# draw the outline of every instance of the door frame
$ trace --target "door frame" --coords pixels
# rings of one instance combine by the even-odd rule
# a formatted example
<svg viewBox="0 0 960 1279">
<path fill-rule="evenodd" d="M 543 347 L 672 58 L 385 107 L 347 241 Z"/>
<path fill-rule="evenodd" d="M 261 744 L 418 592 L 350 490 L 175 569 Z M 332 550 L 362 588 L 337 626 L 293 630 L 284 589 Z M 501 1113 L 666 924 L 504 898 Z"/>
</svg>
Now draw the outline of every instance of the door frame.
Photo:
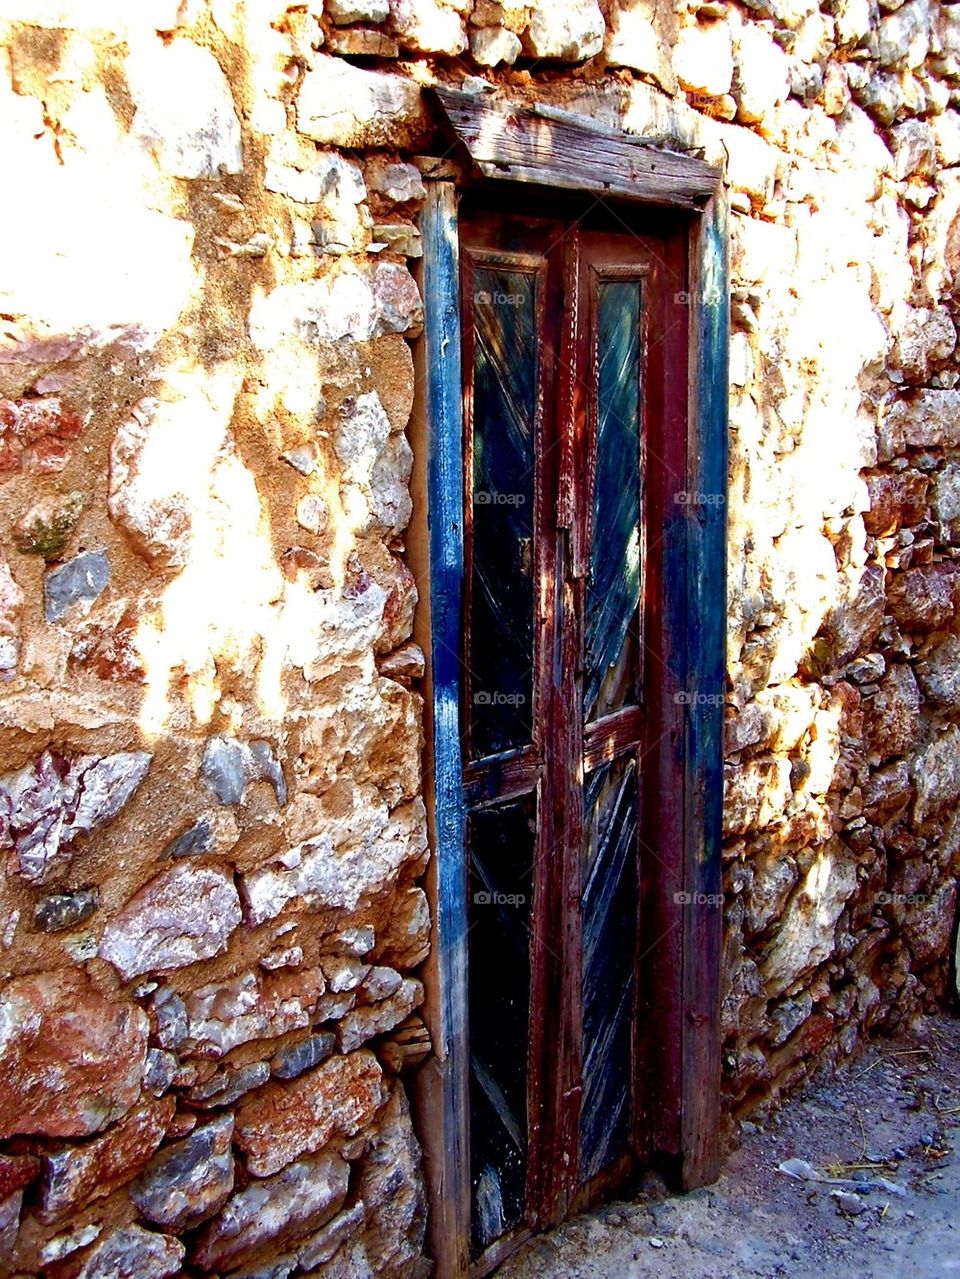
<svg viewBox="0 0 960 1279">
<path fill-rule="evenodd" d="M 722 740 L 725 675 L 729 297 L 726 196 L 722 173 L 697 160 L 640 146 L 628 138 L 631 159 L 641 151 L 654 179 L 641 178 L 615 194 L 641 205 L 675 208 L 688 226 L 688 285 L 684 299 L 688 316 L 686 501 L 664 515 L 663 576 L 675 589 L 664 592 L 663 637 L 667 662 L 662 701 L 661 776 L 678 791 L 664 835 L 676 852 L 675 872 L 658 872 L 652 891 L 657 1001 L 652 1039 L 663 1050 L 655 1067 L 663 1105 L 653 1132 L 654 1153 L 668 1157 L 683 1189 L 711 1182 L 719 1173 Z M 424 785 L 433 858 L 426 882 L 433 914 L 432 951 L 425 967 L 426 1017 L 434 1052 L 415 1077 L 415 1111 L 424 1154 L 429 1201 L 428 1244 L 438 1279 L 463 1279 L 470 1274 L 469 1055 L 467 1032 L 467 924 L 466 817 L 462 781 L 459 654 L 464 560 L 463 447 L 459 281 L 458 185 L 450 164 L 425 173 L 427 194 L 421 218 L 424 332 L 415 349 L 417 392 L 412 422 L 414 515 L 408 557 L 421 594 L 414 633 L 426 657 Z M 507 166 L 480 165 L 491 182 L 524 180 L 557 184 L 565 139 L 552 131 L 543 154 L 550 155 L 550 173 L 526 156 L 522 173 Z M 509 1236 L 487 1252 L 472 1274 L 485 1274 L 516 1244 Z M 589 141 L 623 147 L 624 135 L 593 129 Z M 554 112 L 536 128 L 578 132 Z M 588 169 L 565 185 L 590 192 Z M 601 174 L 592 189 L 599 197 L 611 189 Z M 702 188 L 702 199 L 691 201 L 691 184 Z M 510 121 L 527 114 L 517 107 Z"/>
</svg>

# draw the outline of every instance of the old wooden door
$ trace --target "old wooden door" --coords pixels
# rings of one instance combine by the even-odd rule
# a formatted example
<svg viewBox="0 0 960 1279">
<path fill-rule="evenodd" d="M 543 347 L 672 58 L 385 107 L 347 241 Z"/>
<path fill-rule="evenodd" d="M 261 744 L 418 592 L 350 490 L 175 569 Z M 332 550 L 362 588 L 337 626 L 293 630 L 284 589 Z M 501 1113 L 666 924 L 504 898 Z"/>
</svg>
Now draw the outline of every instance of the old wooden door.
<svg viewBox="0 0 960 1279">
<path fill-rule="evenodd" d="M 471 1231 L 475 1257 L 518 1230 L 547 1226 L 619 1179 L 649 1150 L 652 1115 L 647 1048 L 654 922 L 644 912 L 650 882 L 680 858 L 680 843 L 663 817 L 673 799 L 658 766 L 661 670 L 667 657 L 661 620 L 664 505 L 682 499 L 686 378 L 685 239 L 681 230 L 629 225 L 607 209 L 548 217 L 496 211 L 464 200 L 460 220 L 464 411 L 465 601 L 462 640 L 462 750 L 467 813 Z"/>
</svg>

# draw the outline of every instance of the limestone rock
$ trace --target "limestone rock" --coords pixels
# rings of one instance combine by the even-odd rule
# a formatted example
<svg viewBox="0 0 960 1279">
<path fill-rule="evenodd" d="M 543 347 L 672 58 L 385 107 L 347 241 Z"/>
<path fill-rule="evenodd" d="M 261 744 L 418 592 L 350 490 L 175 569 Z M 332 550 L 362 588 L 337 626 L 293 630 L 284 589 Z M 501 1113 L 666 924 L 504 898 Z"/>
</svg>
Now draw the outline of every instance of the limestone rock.
<svg viewBox="0 0 960 1279">
<path fill-rule="evenodd" d="M 240 127 L 227 79 L 210 51 L 184 39 L 140 45 L 134 48 L 127 64 L 130 92 L 136 107 L 131 133 L 155 158 L 162 172 L 170 176 L 189 179 L 217 177 L 219 173 L 240 173 L 243 163 Z"/>
<path fill-rule="evenodd" d="M 385 1033 L 399 1025 L 411 1012 L 423 1002 L 424 994 L 422 983 L 412 978 L 406 978 L 391 996 L 378 1003 L 359 1006 L 344 1016 L 340 1026 L 341 1052 L 349 1053 L 374 1036 Z"/>
<path fill-rule="evenodd" d="M 420 172 L 415 166 L 404 162 L 392 162 L 375 156 L 368 162 L 366 170 L 366 179 L 369 189 L 398 204 L 425 199 L 426 192 Z"/>
<path fill-rule="evenodd" d="M 280 1050 L 271 1060 L 270 1067 L 272 1075 L 276 1078 L 285 1079 L 295 1078 L 316 1066 L 330 1056 L 336 1046 L 336 1036 L 331 1032 L 323 1031 Z"/>
<path fill-rule="evenodd" d="M 20 655 L 20 624 L 24 600 L 23 592 L 12 575 L 5 557 L 0 554 L 0 679 L 9 679 L 17 667 Z"/>
<path fill-rule="evenodd" d="M 919 658 L 916 664 L 916 674 L 926 701 L 937 707 L 950 707 L 960 701 L 960 638 L 949 634 L 943 641 Z"/>
<path fill-rule="evenodd" d="M 389 16 L 390 10 L 388 0 L 326 0 L 325 11 L 336 25 L 360 22 L 380 23 Z"/>
<path fill-rule="evenodd" d="M 915 741 L 919 726 L 920 692 L 912 668 L 905 664 L 895 664 L 884 678 L 877 693 L 867 704 L 865 723 L 868 747 L 883 760 L 907 753 Z"/>
<path fill-rule="evenodd" d="M 288 903 L 298 898 L 311 908 L 345 908 L 353 911 L 364 895 L 393 881 L 401 866 L 418 857 L 426 850 L 425 813 L 421 799 L 398 807 L 392 814 L 372 813 L 368 838 L 360 845 L 336 849 L 330 836 L 321 835 L 296 847 L 286 861 L 271 863 L 242 877 L 241 889 L 249 922 L 255 926 L 276 917 Z"/>
<path fill-rule="evenodd" d="M 67 540 L 82 512 L 85 500 L 82 492 L 75 491 L 65 495 L 45 498 L 34 504 L 18 522 L 14 530 L 14 544 L 21 553 L 39 555 L 48 562 L 59 559 Z"/>
<path fill-rule="evenodd" d="M 259 1061 L 234 1069 L 220 1070 L 203 1083 L 195 1086 L 188 1093 L 188 1099 L 195 1105 L 208 1108 L 230 1105 L 246 1093 L 268 1081 L 271 1074 L 270 1064 L 265 1061 Z"/>
<path fill-rule="evenodd" d="M 359 166 L 332 151 L 316 151 L 309 159 L 309 163 L 294 165 L 268 159 L 265 167 L 264 184 L 267 190 L 277 192 L 300 203 L 321 204 L 334 210 L 349 209 L 362 203 L 366 195 L 365 185 Z"/>
<path fill-rule="evenodd" d="M 391 29 L 405 47 L 420 52 L 454 55 L 462 53 L 467 48 L 467 39 L 463 19 L 456 9 L 437 0 L 390 0 Z"/>
<path fill-rule="evenodd" d="M 734 35 L 733 44 L 735 67 L 733 92 L 738 104 L 738 117 L 746 123 L 761 122 L 770 115 L 775 107 L 787 98 L 789 91 L 788 66 L 786 55 L 766 30 L 752 23 L 747 23 Z"/>
<path fill-rule="evenodd" d="M 199 1127 L 183 1140 L 163 1148 L 131 1186 L 130 1195 L 140 1214 L 148 1220 L 175 1231 L 191 1229 L 210 1217 L 220 1209 L 232 1192 L 234 1183 L 234 1165 L 231 1143 L 234 1124 L 233 1116 L 226 1115 Z"/>
<path fill-rule="evenodd" d="M 605 32 L 603 13 L 595 0 L 538 0 L 530 5 L 530 19 L 525 38 L 531 54 L 536 58 L 579 61 L 592 57 L 602 49 Z"/>
<path fill-rule="evenodd" d="M 335 1135 L 353 1136 L 368 1124 L 383 1100 L 381 1066 L 372 1053 L 362 1051 L 333 1057 L 291 1082 L 267 1085 L 241 1102 L 237 1112 L 236 1143 L 246 1156 L 247 1167 L 258 1177 L 269 1176 L 299 1157 L 323 1148 Z"/>
<path fill-rule="evenodd" d="M 923 63 L 929 48 L 929 9 L 921 0 L 912 0 L 895 11 L 884 16 L 879 23 L 877 56 L 880 65 L 886 67 L 903 64 L 909 67 L 917 67 Z"/>
<path fill-rule="evenodd" d="M 936 139 L 931 125 L 924 121 L 910 120 L 896 126 L 890 131 L 889 138 L 894 161 L 893 168 L 894 178 L 904 180 L 917 174 L 928 177 L 935 173 L 937 165 L 937 152 Z"/>
<path fill-rule="evenodd" d="M 23 1198 L 23 1190 L 17 1190 L 0 1202 L 0 1259 L 5 1260 L 12 1256 L 19 1236 L 20 1220 Z"/>
<path fill-rule="evenodd" d="M 867 565 L 859 576 L 852 598 L 832 610 L 825 621 L 824 628 L 831 649 L 833 660 L 837 666 L 844 666 L 857 655 L 870 649 L 881 628 L 885 611 L 884 570 L 877 565 Z"/>
<path fill-rule="evenodd" d="M 781 817 L 791 793 L 789 762 L 778 758 L 764 758 L 725 768 L 724 831 L 728 834 L 735 834 L 765 827 Z"/>
<path fill-rule="evenodd" d="M 751 937 L 762 932 L 772 923 L 779 919 L 788 898 L 798 879 L 798 871 L 795 861 L 786 855 L 764 856 L 753 859 L 753 878 L 746 895 L 744 917 L 744 936 Z"/>
<path fill-rule="evenodd" d="M 357 534 L 398 535 L 407 525 L 413 511 L 408 485 L 413 461 L 412 451 L 403 433 L 391 434 L 389 421 L 375 391 L 344 402 L 334 440 L 335 451 L 343 466 L 341 488 L 344 506 Z"/>
<path fill-rule="evenodd" d="M 951 355 L 957 343 L 957 334 L 949 312 L 945 307 L 935 308 L 910 308 L 899 332 L 894 358 L 909 383 L 922 383 L 928 380 L 934 366 Z"/>
<path fill-rule="evenodd" d="M 95 1199 L 105 1196 L 128 1181 L 145 1165 L 164 1137 L 177 1104 L 173 1097 L 141 1103 L 102 1135 L 82 1145 L 72 1145 L 45 1157 L 40 1199 L 40 1211 L 44 1220 L 51 1221 L 78 1210 Z"/>
<path fill-rule="evenodd" d="M 345 266 L 318 279 L 279 286 L 254 303 L 250 313 L 250 336 L 259 349 L 266 350 L 293 337 L 308 343 L 336 342 L 348 337 L 364 342 L 388 333 L 414 331 L 422 324 L 422 307 L 415 283 L 407 270 L 397 264 L 384 262 L 371 270 Z"/>
<path fill-rule="evenodd" d="M 415 886 L 411 886 L 398 896 L 386 928 L 380 938 L 379 957 L 382 961 L 402 970 L 414 969 L 426 958 L 430 947 L 431 915 L 428 901 L 423 890 Z"/>
<path fill-rule="evenodd" d="M 188 1023 L 188 1035 L 181 1050 L 183 1055 L 219 1058 L 239 1045 L 253 1040 L 275 1038 L 292 1031 L 306 1028 L 310 1023 L 311 1015 L 324 988 L 323 978 L 318 969 L 262 975 L 246 973 L 226 983 L 209 985 L 192 992 L 185 1000 Z"/>
<path fill-rule="evenodd" d="M 677 82 L 672 63 L 671 50 L 677 36 L 677 20 L 672 8 L 655 0 L 622 0 L 610 8 L 610 20 L 613 26 L 608 38 L 605 54 L 608 65 L 629 67 L 652 76 L 664 91 L 672 95 L 677 92 Z"/>
<path fill-rule="evenodd" d="M 674 67 L 681 85 L 686 89 L 716 97 L 728 93 L 731 87 L 734 69 L 733 54 L 729 29 L 721 22 L 697 23 L 682 29 L 674 53 Z"/>
<path fill-rule="evenodd" d="M 366 1209 L 366 1219 L 363 1240 L 372 1271 L 377 1276 L 409 1274 L 422 1254 L 426 1219 L 426 1198 L 421 1167 L 420 1148 L 413 1129 L 407 1102 L 402 1090 L 398 1086 L 378 1118 L 373 1137 L 361 1166 L 357 1188 Z"/>
<path fill-rule="evenodd" d="M 878 436 L 878 457 L 881 462 L 888 461 L 908 448 L 960 447 L 960 390 L 923 390 L 906 399 L 897 400 L 887 412 L 881 424 Z"/>
<path fill-rule="evenodd" d="M 287 792 L 284 776 L 271 744 L 264 740 L 255 740 L 245 743 L 233 738 L 213 737 L 205 745 L 201 774 L 202 780 L 214 793 L 221 804 L 235 805 L 243 802 L 247 785 L 253 781 L 264 780 L 272 783 L 278 804 L 282 807 L 286 804 Z"/>
<path fill-rule="evenodd" d="M 99 889 L 93 888 L 49 895 L 39 899 L 35 906 L 33 915 L 34 925 L 38 930 L 49 933 L 54 933 L 74 929 L 91 917 L 95 912 L 99 904 Z"/>
<path fill-rule="evenodd" d="M 98 1132 L 126 1113 L 138 1099 L 145 1058 L 148 1024 L 144 1012 L 129 1002 L 111 1003 L 96 992 L 80 974 L 66 971 L 41 973 L 12 980 L 0 991 L 0 1137 L 34 1133 L 55 1137 L 85 1136 Z"/>
<path fill-rule="evenodd" d="M 185 1249 L 179 1241 L 168 1236 L 148 1231 L 136 1225 L 126 1225 L 112 1232 L 79 1259 L 69 1261 L 58 1272 L 58 1279 L 161 1279 L 180 1274 Z"/>
<path fill-rule="evenodd" d="M 89 605 L 98 599 L 110 581 L 111 572 L 109 560 L 105 551 L 99 550 L 82 553 L 58 568 L 47 573 L 44 579 L 45 618 L 49 622 L 61 621 L 75 604 Z"/>
<path fill-rule="evenodd" d="M 321 1226 L 338 1212 L 346 1195 L 350 1166 L 336 1154 L 327 1153 L 288 1166 L 275 1176 L 252 1183 L 229 1200 L 219 1217 L 201 1233 L 192 1260 L 203 1271 L 225 1271 L 255 1250 L 278 1245 Z"/>
<path fill-rule="evenodd" d="M 915 824 L 919 826 L 928 818 L 936 815 L 960 799 L 960 728 L 953 724 L 947 730 L 935 738 L 911 760 L 911 772 L 916 792 L 913 816 Z"/>
<path fill-rule="evenodd" d="M 895 575 L 888 591 L 888 601 L 891 612 L 902 629 L 908 632 L 934 630 L 948 622 L 955 614 L 960 596 L 960 575 L 955 564 L 943 562 L 917 567 Z"/>
<path fill-rule="evenodd" d="M 504 63 L 510 66 L 515 62 L 522 49 L 521 41 L 515 34 L 502 27 L 472 28 L 469 34 L 470 53 L 474 61 L 480 65 L 494 67 Z"/>
<path fill-rule="evenodd" d="M 790 902 L 761 966 L 767 997 L 772 998 L 784 991 L 801 976 L 825 961 L 833 951 L 837 921 L 846 903 L 856 888 L 856 868 L 840 840 L 834 837 L 819 853 Z"/>
<path fill-rule="evenodd" d="M 888 822 L 905 808 L 913 796 L 913 791 L 908 764 L 901 760 L 880 768 L 871 774 L 862 791 L 864 814 L 869 821 L 881 824 Z"/>
<path fill-rule="evenodd" d="M 149 769 L 152 756 L 144 752 L 126 752 L 104 757 L 92 755 L 67 757 L 46 750 L 32 765 L 0 777 L 0 848 L 14 849 L 18 874 L 32 884 L 42 884 L 52 872 L 71 860 L 73 842 L 80 834 L 87 834 L 115 817 L 132 797 Z"/>
<path fill-rule="evenodd" d="M 320 143 L 357 148 L 364 147 L 414 145 L 423 132 L 426 120 L 418 85 L 413 81 L 392 73 L 364 70 L 332 57 L 318 55 L 314 68 L 304 77 L 297 101 L 297 124 L 300 132 Z"/>
<path fill-rule="evenodd" d="M 99 951 L 100 957 L 113 965 L 125 982 L 143 973 L 179 968 L 226 951 L 230 934 L 239 926 L 242 916 L 238 894 L 231 875 L 220 869 L 183 863 L 157 875 L 129 901 L 105 929 Z"/>
<path fill-rule="evenodd" d="M 903 526 L 916 524 L 923 518 L 929 484 L 927 477 L 912 467 L 898 472 L 883 471 L 870 473 L 865 477 L 870 501 L 870 509 L 864 513 L 864 524 L 867 532 L 874 536 L 885 536 L 898 531 Z"/>
</svg>

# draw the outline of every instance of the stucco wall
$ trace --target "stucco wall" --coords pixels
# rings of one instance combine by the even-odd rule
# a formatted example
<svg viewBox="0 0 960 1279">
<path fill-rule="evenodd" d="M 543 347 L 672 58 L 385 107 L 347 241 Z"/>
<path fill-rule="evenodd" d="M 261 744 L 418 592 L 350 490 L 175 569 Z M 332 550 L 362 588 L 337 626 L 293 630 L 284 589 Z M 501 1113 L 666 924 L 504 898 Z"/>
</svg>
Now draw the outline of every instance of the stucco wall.
<svg viewBox="0 0 960 1279">
<path fill-rule="evenodd" d="M 953 316 L 960 236 L 960 10 L 944 5 L 653 3 L 442 4 L 429 0 L 238 1 L 6 0 L 1 7 L 0 146 L 5 173 L 0 281 L 0 817 L 5 860 L 0 892 L 0 1246 L 12 1274 L 77 1276 L 194 1274 L 418 1275 L 424 1200 L 395 1041 L 424 997 L 416 972 L 428 949 L 419 652 L 409 641 L 417 594 L 404 555 L 419 296 L 407 266 L 420 252 L 415 218 L 424 187 L 409 159 L 437 139 L 418 86 L 472 76 L 701 152 L 727 168 L 733 211 L 727 918 L 724 1070 L 730 1105 L 740 1109 L 854 1047 L 863 1026 L 907 1016 L 943 988 L 960 844 L 956 545 L 960 536 L 960 410 Z"/>
</svg>

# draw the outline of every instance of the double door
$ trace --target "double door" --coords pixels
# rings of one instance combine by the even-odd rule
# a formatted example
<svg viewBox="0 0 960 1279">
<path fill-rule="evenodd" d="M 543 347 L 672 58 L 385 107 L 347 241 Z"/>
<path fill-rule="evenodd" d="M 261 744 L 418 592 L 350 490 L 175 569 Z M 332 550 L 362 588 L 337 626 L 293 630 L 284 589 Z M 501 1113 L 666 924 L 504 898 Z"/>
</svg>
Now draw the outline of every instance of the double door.
<svg viewBox="0 0 960 1279">
<path fill-rule="evenodd" d="M 672 859 L 657 837 L 664 785 L 659 749 L 662 673 L 663 533 L 684 474 L 684 405 L 672 402 L 672 365 L 685 359 L 684 235 L 630 228 L 608 211 L 553 218 L 465 204 L 460 216 L 464 421 L 465 590 L 461 661 L 462 750 L 467 821 L 471 1244 L 478 1257 L 523 1231 L 545 1228 L 624 1177 L 648 1154 L 656 1109 L 656 1080 L 648 1067 L 656 922 L 643 909 L 651 881 Z"/>
</svg>

